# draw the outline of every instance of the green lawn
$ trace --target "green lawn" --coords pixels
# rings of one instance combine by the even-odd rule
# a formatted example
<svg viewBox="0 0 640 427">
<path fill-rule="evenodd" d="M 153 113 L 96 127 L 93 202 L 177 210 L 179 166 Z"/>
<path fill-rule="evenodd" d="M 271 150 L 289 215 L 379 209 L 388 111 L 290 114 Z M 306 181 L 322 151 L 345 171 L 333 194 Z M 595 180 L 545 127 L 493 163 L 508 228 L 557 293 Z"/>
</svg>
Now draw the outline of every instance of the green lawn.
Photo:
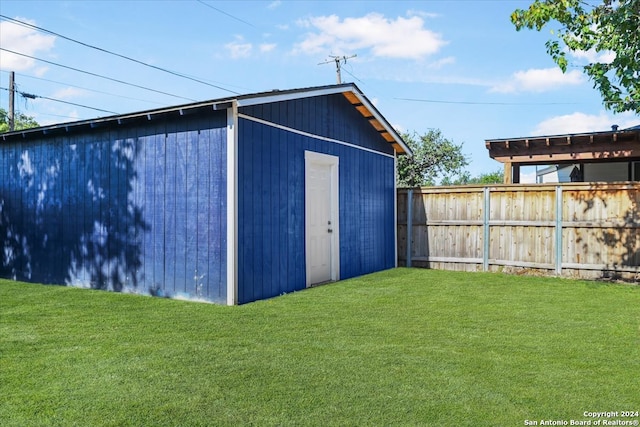
<svg viewBox="0 0 640 427">
<path fill-rule="evenodd" d="M 584 411 L 640 410 L 640 287 L 636 286 L 493 274 L 397 269 L 238 307 L 230 307 L 80 289 L 0 281 L 0 426 L 65 426 L 354 425 L 471 425 L 520 426 L 526 421 L 584 419 Z"/>
</svg>

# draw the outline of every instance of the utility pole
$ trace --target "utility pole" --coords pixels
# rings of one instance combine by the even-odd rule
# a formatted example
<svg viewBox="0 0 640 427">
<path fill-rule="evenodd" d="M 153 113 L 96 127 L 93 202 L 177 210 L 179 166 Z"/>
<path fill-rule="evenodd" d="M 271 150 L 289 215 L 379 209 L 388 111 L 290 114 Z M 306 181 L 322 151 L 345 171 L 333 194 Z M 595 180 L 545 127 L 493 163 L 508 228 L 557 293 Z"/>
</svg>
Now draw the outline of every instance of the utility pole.
<svg viewBox="0 0 640 427">
<path fill-rule="evenodd" d="M 318 65 L 329 64 L 327 63 L 335 62 L 336 66 L 336 70 L 337 84 L 341 84 L 342 83 L 341 74 L 341 62 L 346 65 L 347 60 L 353 58 L 357 56 L 356 54 L 353 55 L 348 57 L 346 56 L 337 56 L 329 55 L 329 57 L 333 59 L 332 60 L 328 60 L 324 62 L 319 63 Z"/>
<path fill-rule="evenodd" d="M 9 106 L 8 117 L 9 131 L 14 131 L 15 125 L 15 111 L 14 107 L 15 95 L 15 73 L 11 70 L 9 77 Z"/>
</svg>

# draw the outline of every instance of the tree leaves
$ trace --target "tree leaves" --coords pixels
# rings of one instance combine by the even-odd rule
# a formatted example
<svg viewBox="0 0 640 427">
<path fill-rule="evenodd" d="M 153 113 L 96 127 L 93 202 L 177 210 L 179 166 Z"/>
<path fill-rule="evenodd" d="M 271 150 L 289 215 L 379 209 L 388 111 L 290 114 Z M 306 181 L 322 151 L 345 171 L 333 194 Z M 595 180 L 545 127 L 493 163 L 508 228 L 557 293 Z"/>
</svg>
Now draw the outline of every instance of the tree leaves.
<svg viewBox="0 0 640 427">
<path fill-rule="evenodd" d="M 425 134 L 419 135 L 415 132 L 411 134 L 404 132 L 401 136 L 413 153 L 413 157 L 402 156 L 398 157 L 398 186 L 415 187 L 426 185 L 435 185 L 437 178 L 460 174 L 464 167 L 468 165 L 468 161 L 462 153 L 462 144 L 458 145 L 443 136 L 439 129 L 431 129 Z"/>
<path fill-rule="evenodd" d="M 15 120 L 14 126 L 15 130 L 21 130 L 31 128 L 38 127 L 39 125 L 33 117 L 26 115 L 22 113 L 15 113 L 14 121 Z M 0 133 L 9 132 L 9 121 L 8 112 L 2 108 L 0 108 Z"/>
<path fill-rule="evenodd" d="M 632 111 L 640 114 L 640 0 L 603 0 L 601 4 L 591 5 L 581 0 L 536 0 L 526 9 L 516 9 L 511 16 L 511 20 L 518 31 L 524 28 L 540 31 L 544 26 L 552 22 L 560 24 L 561 28 L 553 33 L 558 39 L 546 42 L 547 52 L 564 73 L 570 65 L 566 52 L 592 52 L 598 54 L 595 60 L 586 65 L 582 65 L 583 72 L 590 78 L 594 86 L 600 93 L 606 108 L 617 112 Z"/>
</svg>

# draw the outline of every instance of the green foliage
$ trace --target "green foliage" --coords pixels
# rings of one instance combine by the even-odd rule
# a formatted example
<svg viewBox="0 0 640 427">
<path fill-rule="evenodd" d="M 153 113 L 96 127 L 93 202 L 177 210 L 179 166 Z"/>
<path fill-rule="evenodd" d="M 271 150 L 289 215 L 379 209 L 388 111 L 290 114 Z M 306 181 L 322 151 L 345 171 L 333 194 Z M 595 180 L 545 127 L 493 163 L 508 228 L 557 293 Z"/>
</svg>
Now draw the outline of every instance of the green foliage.
<svg viewBox="0 0 640 427">
<path fill-rule="evenodd" d="M 21 130 L 31 128 L 38 127 L 39 125 L 33 117 L 26 115 L 22 113 L 16 113 L 14 119 L 15 121 L 14 126 L 14 130 Z M 9 132 L 9 119 L 8 112 L 0 107 L 0 133 Z"/>
<path fill-rule="evenodd" d="M 442 181 L 442 185 L 457 185 L 480 184 L 502 184 L 504 181 L 504 172 L 501 168 L 495 171 L 490 173 L 483 173 L 475 177 L 471 177 L 469 172 L 467 171 L 464 172 L 456 178 L 452 179 L 448 177 Z"/>
<path fill-rule="evenodd" d="M 576 419 L 586 410 L 638 409 L 640 287 L 545 278 L 417 269 L 395 269 L 254 303 L 231 307 L 56 286 L 31 285 L 0 280 L 0 418 L 2 426 L 371 426 L 515 426 L 527 419 Z"/>
<path fill-rule="evenodd" d="M 583 66 L 583 71 L 593 82 L 594 86 L 600 93 L 606 108 L 617 112 L 632 111 L 640 114 L 640 0 L 603 0 L 597 5 L 593 6 L 581 0 L 535 0 L 526 10 L 518 9 L 513 12 L 511 19 L 517 30 L 524 28 L 540 30 L 547 24 L 554 21 L 560 24 L 560 29 L 555 32 L 557 39 L 550 40 L 546 43 L 547 51 L 561 69 L 565 72 L 569 65 L 566 51 L 579 52 L 613 53 L 615 57 L 611 62 L 601 59 Z"/>
<path fill-rule="evenodd" d="M 435 185 L 438 178 L 445 179 L 450 176 L 459 174 L 468 163 L 462 152 L 462 144 L 458 145 L 443 136 L 439 129 L 431 129 L 426 134 L 420 135 L 415 132 L 411 134 L 403 133 L 401 137 L 413 152 L 413 157 L 403 156 L 398 157 L 398 186 L 413 187 Z"/>
</svg>

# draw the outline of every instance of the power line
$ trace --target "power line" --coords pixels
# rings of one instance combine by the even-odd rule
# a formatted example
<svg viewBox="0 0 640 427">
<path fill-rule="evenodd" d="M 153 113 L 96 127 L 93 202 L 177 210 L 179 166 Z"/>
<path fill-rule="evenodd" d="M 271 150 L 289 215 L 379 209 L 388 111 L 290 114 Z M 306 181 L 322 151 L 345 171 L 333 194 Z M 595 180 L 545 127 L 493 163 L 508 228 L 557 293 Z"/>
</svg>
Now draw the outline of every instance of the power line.
<svg viewBox="0 0 640 427">
<path fill-rule="evenodd" d="M 212 9 L 229 17 L 252 27 L 256 29 L 258 29 L 256 26 L 248 22 L 226 12 L 207 3 L 202 0 L 196 0 L 200 3 Z"/>
<path fill-rule="evenodd" d="M 18 76 L 49 82 L 80 89 L 92 92 L 110 96 L 138 101 L 156 104 L 159 105 L 164 105 L 164 103 L 131 97 L 111 93 L 88 88 L 67 83 L 54 80 L 47 79 L 39 77 L 32 76 L 20 73 L 16 73 L 17 77 Z M 9 72 L 4 70 L 0 70 L 0 72 L 9 73 Z"/>
<path fill-rule="evenodd" d="M 346 73 L 350 75 L 356 80 L 359 82 L 364 84 L 365 83 L 351 72 L 345 68 L 343 66 L 342 70 L 346 72 Z"/>
<path fill-rule="evenodd" d="M 97 108 L 84 105 L 67 101 L 60 100 L 44 96 L 36 96 L 38 95 L 34 96 L 37 98 L 44 99 L 51 101 L 57 102 L 80 107 L 111 114 L 115 114 L 115 115 L 119 114 L 119 113 L 107 110 Z"/>
<path fill-rule="evenodd" d="M 43 62 L 60 67 L 68 69 L 93 76 L 112 81 L 122 84 L 153 92 L 165 95 L 190 101 L 194 102 L 197 100 L 189 98 L 165 92 L 153 89 L 139 85 L 127 82 L 113 78 L 101 75 L 61 64 L 46 60 L 21 53 L 17 52 L 4 48 L 0 47 L 0 50 Z"/>
<path fill-rule="evenodd" d="M 118 114 L 117 112 L 101 109 L 80 104 L 71 102 L 43 96 L 26 93 L 27 92 L 15 91 L 24 98 L 31 99 L 38 99 L 36 98 L 45 99 L 51 101 L 77 106 L 102 112 L 113 114 Z M 9 91 L 9 88 L 2 87 L 1 90 Z"/>
<path fill-rule="evenodd" d="M 53 114 L 49 113 L 37 112 L 38 116 L 45 116 L 54 117 L 71 119 L 76 120 L 81 120 L 81 118 L 73 116 L 61 115 Z"/>
<path fill-rule="evenodd" d="M 0 14 L 0 18 L 30 28 L 56 36 L 61 38 L 101 52 L 116 56 L 129 61 L 148 67 L 176 76 L 228 92 L 235 94 L 239 93 L 217 85 L 212 84 L 196 78 L 188 76 L 188 75 L 150 64 L 144 62 L 128 56 L 111 51 L 65 36 L 53 31 L 45 29 L 29 23 L 8 17 Z"/>
<path fill-rule="evenodd" d="M 451 104 L 474 105 L 498 105 L 511 106 L 520 105 L 524 106 L 539 105 L 576 105 L 581 104 L 574 102 L 554 102 L 532 103 L 520 103 L 498 102 L 486 102 L 464 101 L 456 101 L 434 100 L 426 99 L 404 98 L 392 98 L 396 100 L 428 103 Z"/>
</svg>

